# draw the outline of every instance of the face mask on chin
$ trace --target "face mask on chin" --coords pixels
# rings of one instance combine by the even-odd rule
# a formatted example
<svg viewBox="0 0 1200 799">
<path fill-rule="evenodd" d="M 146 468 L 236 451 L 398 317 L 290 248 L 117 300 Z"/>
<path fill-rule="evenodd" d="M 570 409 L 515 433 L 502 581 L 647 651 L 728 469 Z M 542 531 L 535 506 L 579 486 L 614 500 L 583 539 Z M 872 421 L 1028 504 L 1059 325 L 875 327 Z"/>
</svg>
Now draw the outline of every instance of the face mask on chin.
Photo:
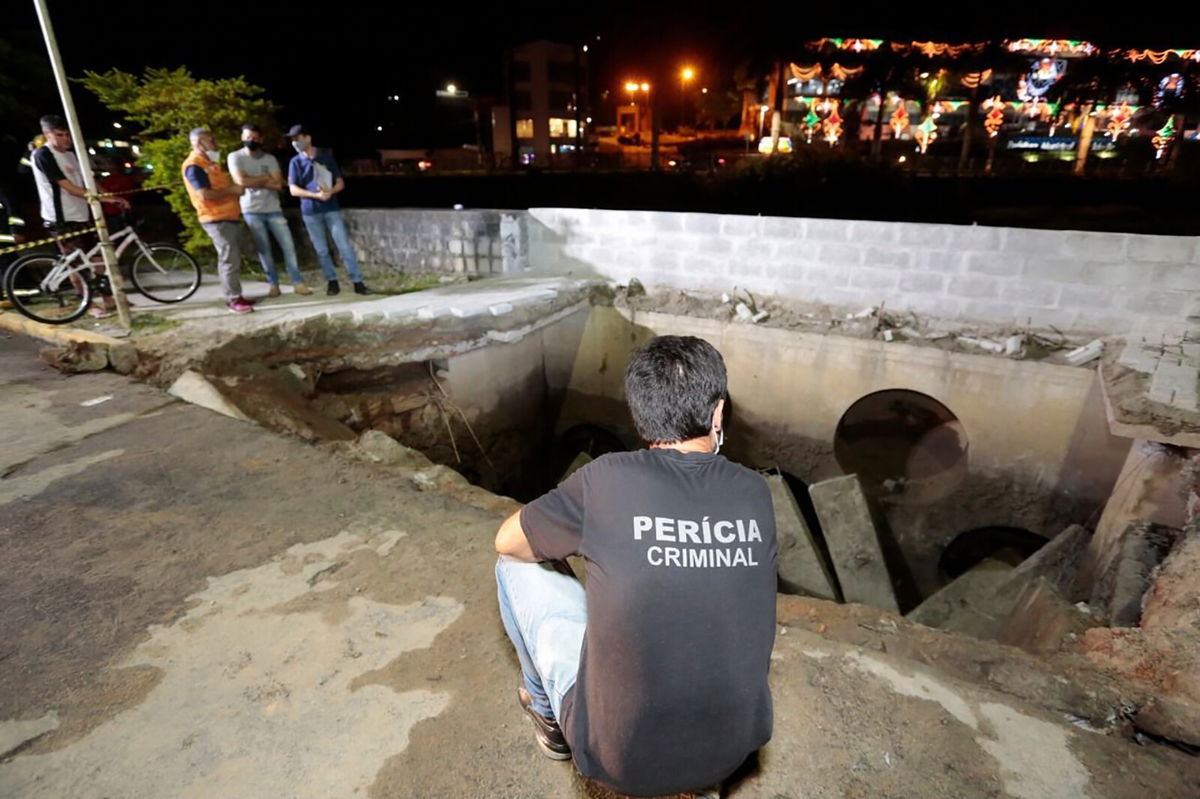
<svg viewBox="0 0 1200 799">
<path fill-rule="evenodd" d="M 306 139 L 297 138 L 292 141 L 293 147 L 297 153 L 303 153 L 307 151 L 310 142 Z"/>
<path fill-rule="evenodd" d="M 253 140 L 246 140 L 242 142 L 246 148 L 252 152 L 258 151 L 262 146 L 260 142 Z"/>
</svg>

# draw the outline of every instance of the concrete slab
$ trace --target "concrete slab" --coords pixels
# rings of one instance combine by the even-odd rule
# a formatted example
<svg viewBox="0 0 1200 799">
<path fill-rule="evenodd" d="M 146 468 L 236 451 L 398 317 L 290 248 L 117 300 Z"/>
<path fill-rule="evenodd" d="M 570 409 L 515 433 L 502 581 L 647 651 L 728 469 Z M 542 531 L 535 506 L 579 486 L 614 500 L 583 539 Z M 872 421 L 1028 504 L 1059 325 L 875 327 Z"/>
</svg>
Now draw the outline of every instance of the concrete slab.
<svg viewBox="0 0 1200 799">
<path fill-rule="evenodd" d="M 897 613 L 899 608 L 890 574 L 881 548 L 877 529 L 857 475 L 849 475 L 813 484 L 809 489 L 845 600 L 849 602 L 859 602 Z"/>
<path fill-rule="evenodd" d="M 816 544 L 795 497 L 780 474 L 765 476 L 771 492 L 775 515 L 777 539 L 779 544 L 778 569 L 781 588 L 790 593 L 799 593 L 835 601 L 839 598 L 831 570 Z"/>
<path fill-rule="evenodd" d="M 997 595 L 998 589 L 1006 583 L 1014 570 L 1011 565 L 991 559 L 987 558 L 931 596 L 905 616 L 910 620 L 930 627 L 957 632 L 981 638 L 993 638 L 1011 612 L 1015 597 L 1006 599 Z"/>
<path fill-rule="evenodd" d="M 1145 522 L 1135 522 L 1128 525 L 1115 545 L 1119 547 L 1118 554 L 1097 577 L 1093 585 L 1089 605 L 1107 614 L 1112 627 L 1134 627 L 1141 619 L 1143 598 L 1151 586 L 1151 574 L 1167 555 L 1173 543 L 1180 535 L 1180 530 Z"/>
<path fill-rule="evenodd" d="M 1106 349 L 1099 368 L 1110 431 L 1115 435 L 1195 448 L 1200 446 L 1200 360 L 1195 343 L 1183 337 L 1170 341 L 1148 342 L 1144 340 L 1118 342 Z"/>
<path fill-rule="evenodd" d="M 1020 563 L 1001 587 L 1012 588 L 1014 596 L 1027 583 L 1040 578 L 1046 580 L 1065 596 L 1072 597 L 1077 576 L 1091 539 L 1091 532 L 1079 525 L 1071 525 L 1056 536 L 1035 553 Z"/>
<path fill-rule="evenodd" d="M 997 637 L 999 643 L 1019 647 L 1031 653 L 1056 652 L 1062 647 L 1068 636 L 1078 636 L 1091 627 L 1100 626 L 1102 622 L 1099 618 L 1082 610 L 1060 594 L 1047 580 L 1039 578 L 1029 583 L 1020 594 L 1011 615 L 1005 622 Z"/>
<path fill-rule="evenodd" d="M 209 379 L 195 370 L 187 370 L 171 386 L 168 393 L 187 402 L 237 420 L 250 422 L 254 421 L 233 403 L 229 401 Z"/>
</svg>

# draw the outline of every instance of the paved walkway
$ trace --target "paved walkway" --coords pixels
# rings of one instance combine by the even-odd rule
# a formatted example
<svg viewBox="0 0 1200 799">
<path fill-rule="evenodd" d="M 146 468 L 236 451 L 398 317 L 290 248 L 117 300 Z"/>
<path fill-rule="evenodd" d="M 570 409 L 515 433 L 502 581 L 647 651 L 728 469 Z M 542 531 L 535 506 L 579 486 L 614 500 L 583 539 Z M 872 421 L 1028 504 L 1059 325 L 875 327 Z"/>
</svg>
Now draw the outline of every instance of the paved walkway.
<svg viewBox="0 0 1200 799">
<path fill-rule="evenodd" d="M 0 669 L 0 796 L 26 798 L 294 797 L 310 799 L 600 796 L 580 785 L 570 765 L 541 758 L 515 702 L 518 668 L 496 617 L 490 540 L 513 503 L 453 480 L 418 479 L 414 467 L 387 469 L 342 460 L 328 452 L 198 408 L 110 372 L 64 377 L 39 363 L 33 341 L 0 335 Z M 1085 731 L 1060 713 L 1031 706 L 1007 693 L 952 678 L 921 662 L 945 636 L 873 610 L 783 597 L 772 676 L 776 700 L 775 735 L 757 770 L 733 789 L 735 797 L 1116 797 L 1194 797 L 1200 766 L 1182 753 Z M 963 672 L 986 673 L 1005 658 L 978 641 L 980 663 Z"/>
</svg>

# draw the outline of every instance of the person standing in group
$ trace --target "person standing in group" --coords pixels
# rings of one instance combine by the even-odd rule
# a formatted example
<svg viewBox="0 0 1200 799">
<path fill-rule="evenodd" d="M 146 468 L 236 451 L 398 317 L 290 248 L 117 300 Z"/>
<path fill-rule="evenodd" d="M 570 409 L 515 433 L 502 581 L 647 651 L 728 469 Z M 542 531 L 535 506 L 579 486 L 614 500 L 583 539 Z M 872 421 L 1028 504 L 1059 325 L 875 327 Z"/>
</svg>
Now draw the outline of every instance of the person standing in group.
<svg viewBox="0 0 1200 799">
<path fill-rule="evenodd" d="M 340 211 L 340 205 L 336 195 L 344 189 L 345 184 L 337 163 L 327 151 L 319 151 L 313 146 L 311 133 L 302 125 L 296 124 L 287 133 L 297 154 L 290 160 L 288 182 L 291 195 L 300 198 L 302 218 L 327 282 L 327 295 L 337 295 L 340 290 L 337 275 L 328 244 L 328 236 L 332 238 L 357 294 L 368 295 L 373 293 L 365 284 Z"/>
<path fill-rule="evenodd" d="M 227 306 L 233 313 L 244 314 L 253 311 L 253 304 L 243 296 L 239 273 L 240 265 L 241 214 L 238 199 L 244 192 L 242 186 L 232 182 L 222 167 L 215 139 L 207 128 L 197 127 L 188 134 L 193 149 L 181 166 L 185 187 L 203 228 L 212 240 L 216 250 L 218 271 Z"/>
<path fill-rule="evenodd" d="M 80 165 L 73 148 L 73 143 L 67 120 L 60 115 L 45 115 L 39 122 L 46 142 L 32 152 L 31 165 L 39 197 L 41 214 L 45 226 L 53 235 L 65 235 L 92 228 L 92 215 L 86 198 L 87 194 Z M 88 310 L 93 317 L 100 318 L 110 315 L 116 307 L 102 262 L 96 261 L 92 267 L 99 276 L 99 291 L 102 307 L 94 307 Z M 77 250 L 91 250 L 97 241 L 95 233 L 86 233 L 55 242 L 63 256 Z M 123 196 L 112 200 L 121 210 L 129 210 L 130 204 Z M 71 275 L 72 283 L 80 288 L 78 275 Z"/>
<path fill-rule="evenodd" d="M 259 258 L 270 285 L 268 297 L 280 296 L 279 277 L 271 251 L 271 235 L 277 241 L 282 252 L 285 266 L 295 294 L 308 295 L 313 292 L 305 283 L 298 267 L 295 245 L 282 209 L 278 193 L 283 187 L 280 167 L 276 157 L 262 148 L 262 134 L 260 128 L 252 124 L 242 126 L 242 148 L 231 153 L 226 161 L 232 181 L 245 189 L 239 200 L 242 214 L 253 235 Z"/>
</svg>

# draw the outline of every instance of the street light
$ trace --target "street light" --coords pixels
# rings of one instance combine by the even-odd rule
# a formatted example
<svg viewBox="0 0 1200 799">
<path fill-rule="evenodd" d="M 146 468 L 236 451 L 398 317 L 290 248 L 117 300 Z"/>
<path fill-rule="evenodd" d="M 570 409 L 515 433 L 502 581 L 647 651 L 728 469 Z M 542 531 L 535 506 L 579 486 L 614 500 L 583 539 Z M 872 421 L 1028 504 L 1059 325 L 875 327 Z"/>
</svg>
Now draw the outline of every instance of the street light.
<svg viewBox="0 0 1200 799">
<path fill-rule="evenodd" d="M 457 88 L 455 84 L 452 83 L 447 85 L 446 90 L 448 94 L 453 95 L 457 93 Z"/>
<path fill-rule="evenodd" d="M 689 66 L 684 66 L 680 72 L 680 116 L 678 128 L 682 129 L 684 125 L 686 114 L 686 86 L 695 76 L 695 70 Z"/>
</svg>

